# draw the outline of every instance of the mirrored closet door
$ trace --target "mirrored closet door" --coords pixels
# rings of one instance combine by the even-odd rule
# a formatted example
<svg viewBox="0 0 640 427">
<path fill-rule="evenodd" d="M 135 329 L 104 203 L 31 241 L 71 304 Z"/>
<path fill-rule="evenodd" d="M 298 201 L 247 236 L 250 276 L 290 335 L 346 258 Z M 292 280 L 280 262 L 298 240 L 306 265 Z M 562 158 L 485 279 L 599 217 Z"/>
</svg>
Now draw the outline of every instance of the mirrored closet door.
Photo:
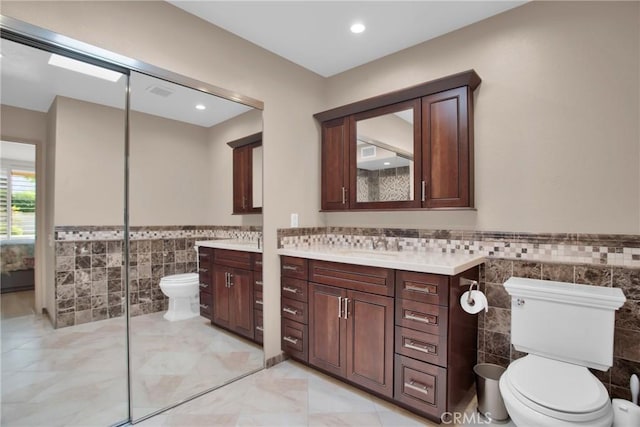
<svg viewBox="0 0 640 427">
<path fill-rule="evenodd" d="M 221 314 L 215 309 L 225 303 L 227 308 L 236 301 L 223 300 L 229 295 L 214 294 L 216 289 L 231 289 L 213 282 L 213 260 L 205 252 L 213 248 L 200 248 L 200 257 L 196 243 L 218 241 L 240 242 L 261 228 L 261 218 L 252 218 L 254 227 L 242 227 L 242 216 L 232 216 L 233 187 L 232 150 L 226 143 L 240 133 L 261 131 L 261 112 L 250 107 L 148 75 L 132 72 L 130 101 L 129 212 L 129 262 L 131 405 L 132 419 L 136 420 L 262 368 L 264 361 L 262 347 L 254 341 L 212 321 L 212 314 Z M 247 295 L 246 305 L 252 310 L 252 293 Z M 238 300 L 243 298 L 235 293 L 231 298 Z M 247 329 L 253 329 L 253 317 Z"/>
<path fill-rule="evenodd" d="M 94 61 L 90 65 L 84 57 L 56 49 L 32 47 L 3 31 L 1 43 L 1 85 L 2 140 L 35 146 L 38 157 L 28 165 L 11 150 L 3 150 L 2 157 L 14 179 L 6 182 L 23 185 L 19 188 L 2 188 L 1 219 L 14 222 L 6 226 L 0 243 L 2 247 L 3 281 L 20 282 L 29 268 L 45 273 L 31 278 L 32 289 L 2 294 L 1 343 L 2 350 L 1 425 L 44 425 L 53 426 L 110 425 L 128 419 L 127 322 L 123 295 L 124 189 L 127 70 Z M 29 225 L 29 212 L 38 226 Z M 6 199 L 7 191 L 14 194 L 13 200 Z"/>
</svg>

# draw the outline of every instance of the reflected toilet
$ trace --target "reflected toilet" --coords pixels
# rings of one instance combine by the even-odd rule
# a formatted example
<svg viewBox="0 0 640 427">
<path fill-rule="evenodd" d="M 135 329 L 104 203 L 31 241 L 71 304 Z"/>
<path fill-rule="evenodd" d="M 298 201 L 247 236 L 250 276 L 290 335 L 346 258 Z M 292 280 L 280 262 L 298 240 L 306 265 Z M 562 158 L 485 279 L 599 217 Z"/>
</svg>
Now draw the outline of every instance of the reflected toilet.
<svg viewBox="0 0 640 427">
<path fill-rule="evenodd" d="M 164 315 L 165 320 L 174 321 L 184 320 L 196 317 L 200 315 L 199 308 L 199 277 L 197 273 L 186 273 L 166 276 L 160 279 L 160 287 L 165 296 L 169 297 L 169 306 L 167 311 Z"/>
</svg>

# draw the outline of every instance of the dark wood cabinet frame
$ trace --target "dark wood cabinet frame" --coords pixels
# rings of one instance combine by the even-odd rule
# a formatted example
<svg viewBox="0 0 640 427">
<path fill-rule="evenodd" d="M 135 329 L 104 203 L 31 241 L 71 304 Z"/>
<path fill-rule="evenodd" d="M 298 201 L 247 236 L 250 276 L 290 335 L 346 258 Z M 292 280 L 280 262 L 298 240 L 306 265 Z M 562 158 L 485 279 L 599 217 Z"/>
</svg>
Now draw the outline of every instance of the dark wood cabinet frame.
<svg viewBox="0 0 640 427">
<path fill-rule="evenodd" d="M 262 132 L 261 132 L 226 143 L 233 149 L 233 214 L 255 214 L 263 212 L 261 207 L 253 207 L 253 149 L 262 145 Z"/>
<path fill-rule="evenodd" d="M 473 175 L 473 92 L 482 81 L 474 70 L 470 70 L 329 110 L 313 115 L 322 125 L 321 207 L 323 211 L 370 210 L 468 209 L 474 206 Z M 357 202 L 357 189 L 356 126 L 358 121 L 407 109 L 414 108 L 414 151 L 413 200 L 406 201 Z"/>
</svg>

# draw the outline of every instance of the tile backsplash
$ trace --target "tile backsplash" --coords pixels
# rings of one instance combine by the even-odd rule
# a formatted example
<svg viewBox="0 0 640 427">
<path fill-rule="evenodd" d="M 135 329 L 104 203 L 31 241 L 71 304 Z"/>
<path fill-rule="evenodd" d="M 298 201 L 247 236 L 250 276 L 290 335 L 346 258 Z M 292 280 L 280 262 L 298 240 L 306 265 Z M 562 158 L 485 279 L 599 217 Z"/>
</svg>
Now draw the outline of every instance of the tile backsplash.
<svg viewBox="0 0 640 427">
<path fill-rule="evenodd" d="M 125 312 L 124 259 L 124 231 L 122 227 L 66 227 L 56 227 L 56 311 L 55 322 L 57 328 L 122 316 Z M 228 238 L 248 240 L 256 240 L 261 234 L 260 227 L 208 226 L 155 226 L 153 227 L 130 227 L 129 268 L 129 287 L 131 316 L 166 310 L 168 301 L 160 289 L 159 282 L 163 276 L 172 274 L 196 272 L 196 253 L 194 249 L 195 241 L 219 238 Z"/>
<path fill-rule="evenodd" d="M 510 342 L 511 301 L 503 285 L 508 278 L 514 276 L 621 288 L 628 301 L 616 312 L 613 367 L 606 372 L 593 371 L 614 397 L 630 398 L 629 378 L 632 373 L 640 374 L 640 235 L 546 234 L 468 231 L 329 227 L 278 229 L 278 247 L 289 248 L 323 245 L 372 249 L 381 239 L 387 248 L 397 248 L 402 251 L 435 251 L 445 253 L 463 253 L 484 255 L 487 259 L 480 269 L 480 287 L 486 293 L 490 307 L 488 312 L 479 314 L 478 345 L 478 361 L 508 366 L 509 362 L 525 355 L 512 348 Z"/>
</svg>

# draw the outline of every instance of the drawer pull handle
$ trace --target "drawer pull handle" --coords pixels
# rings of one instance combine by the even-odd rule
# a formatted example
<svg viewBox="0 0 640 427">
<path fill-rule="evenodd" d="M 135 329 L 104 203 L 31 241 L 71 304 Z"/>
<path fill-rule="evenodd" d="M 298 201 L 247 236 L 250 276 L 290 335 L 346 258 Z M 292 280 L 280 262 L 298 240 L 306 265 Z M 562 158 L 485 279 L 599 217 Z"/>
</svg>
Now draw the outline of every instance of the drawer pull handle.
<svg viewBox="0 0 640 427">
<path fill-rule="evenodd" d="M 297 345 L 298 341 L 298 339 L 292 338 L 288 336 L 284 336 L 283 339 L 283 340 L 292 344 Z"/>
<path fill-rule="evenodd" d="M 414 313 L 409 312 L 404 315 L 405 319 L 417 321 L 419 322 L 428 324 L 433 323 L 428 317 L 419 316 Z"/>
<path fill-rule="evenodd" d="M 349 313 L 349 298 L 344 298 L 344 318 L 347 319 L 348 319 Z"/>
<path fill-rule="evenodd" d="M 406 290 L 429 294 L 436 293 L 431 291 L 429 287 L 425 287 L 413 285 L 408 283 L 405 287 Z"/>
<path fill-rule="evenodd" d="M 282 308 L 283 312 L 285 312 L 294 315 L 298 315 L 298 310 L 292 309 L 288 307 L 284 307 Z"/>
<path fill-rule="evenodd" d="M 283 286 L 283 291 L 289 292 L 294 294 L 298 294 L 298 289 L 296 288 L 286 287 L 288 286 Z"/>
<path fill-rule="evenodd" d="M 265 331 L 263 330 L 265 329 L 261 326 L 256 326 L 256 328 L 255 329 L 261 332 Z"/>
<path fill-rule="evenodd" d="M 206 273 L 209 271 L 207 270 L 209 269 L 205 268 L 202 267 L 198 269 L 199 273 Z"/>
<path fill-rule="evenodd" d="M 283 270 L 287 270 L 296 271 L 298 270 L 298 267 L 296 266 L 284 265 L 282 266 Z"/>
<path fill-rule="evenodd" d="M 406 388 L 425 394 L 429 395 L 429 391 L 427 385 L 421 383 L 413 380 L 411 380 L 407 383 L 406 381 L 404 384 L 405 388 Z"/>
<path fill-rule="evenodd" d="M 263 285 L 263 281 L 259 281 L 257 280 L 256 279 L 255 284 L 261 286 Z"/>
<path fill-rule="evenodd" d="M 254 302 L 259 305 L 263 305 L 263 300 L 259 299 Z"/>
<path fill-rule="evenodd" d="M 209 305 L 204 304 L 200 304 L 200 308 L 204 309 L 205 310 L 209 309 Z"/>
<path fill-rule="evenodd" d="M 405 346 L 403 347 L 410 349 L 422 352 L 429 354 L 430 353 L 435 353 L 436 351 L 436 347 L 432 345 L 430 345 L 422 344 L 411 340 L 403 345 Z"/>
<path fill-rule="evenodd" d="M 258 265 L 262 265 L 262 261 L 255 261 L 255 264 Z"/>
<path fill-rule="evenodd" d="M 209 287 L 209 285 L 205 283 L 200 283 L 199 286 L 201 288 L 205 288 Z"/>
</svg>

